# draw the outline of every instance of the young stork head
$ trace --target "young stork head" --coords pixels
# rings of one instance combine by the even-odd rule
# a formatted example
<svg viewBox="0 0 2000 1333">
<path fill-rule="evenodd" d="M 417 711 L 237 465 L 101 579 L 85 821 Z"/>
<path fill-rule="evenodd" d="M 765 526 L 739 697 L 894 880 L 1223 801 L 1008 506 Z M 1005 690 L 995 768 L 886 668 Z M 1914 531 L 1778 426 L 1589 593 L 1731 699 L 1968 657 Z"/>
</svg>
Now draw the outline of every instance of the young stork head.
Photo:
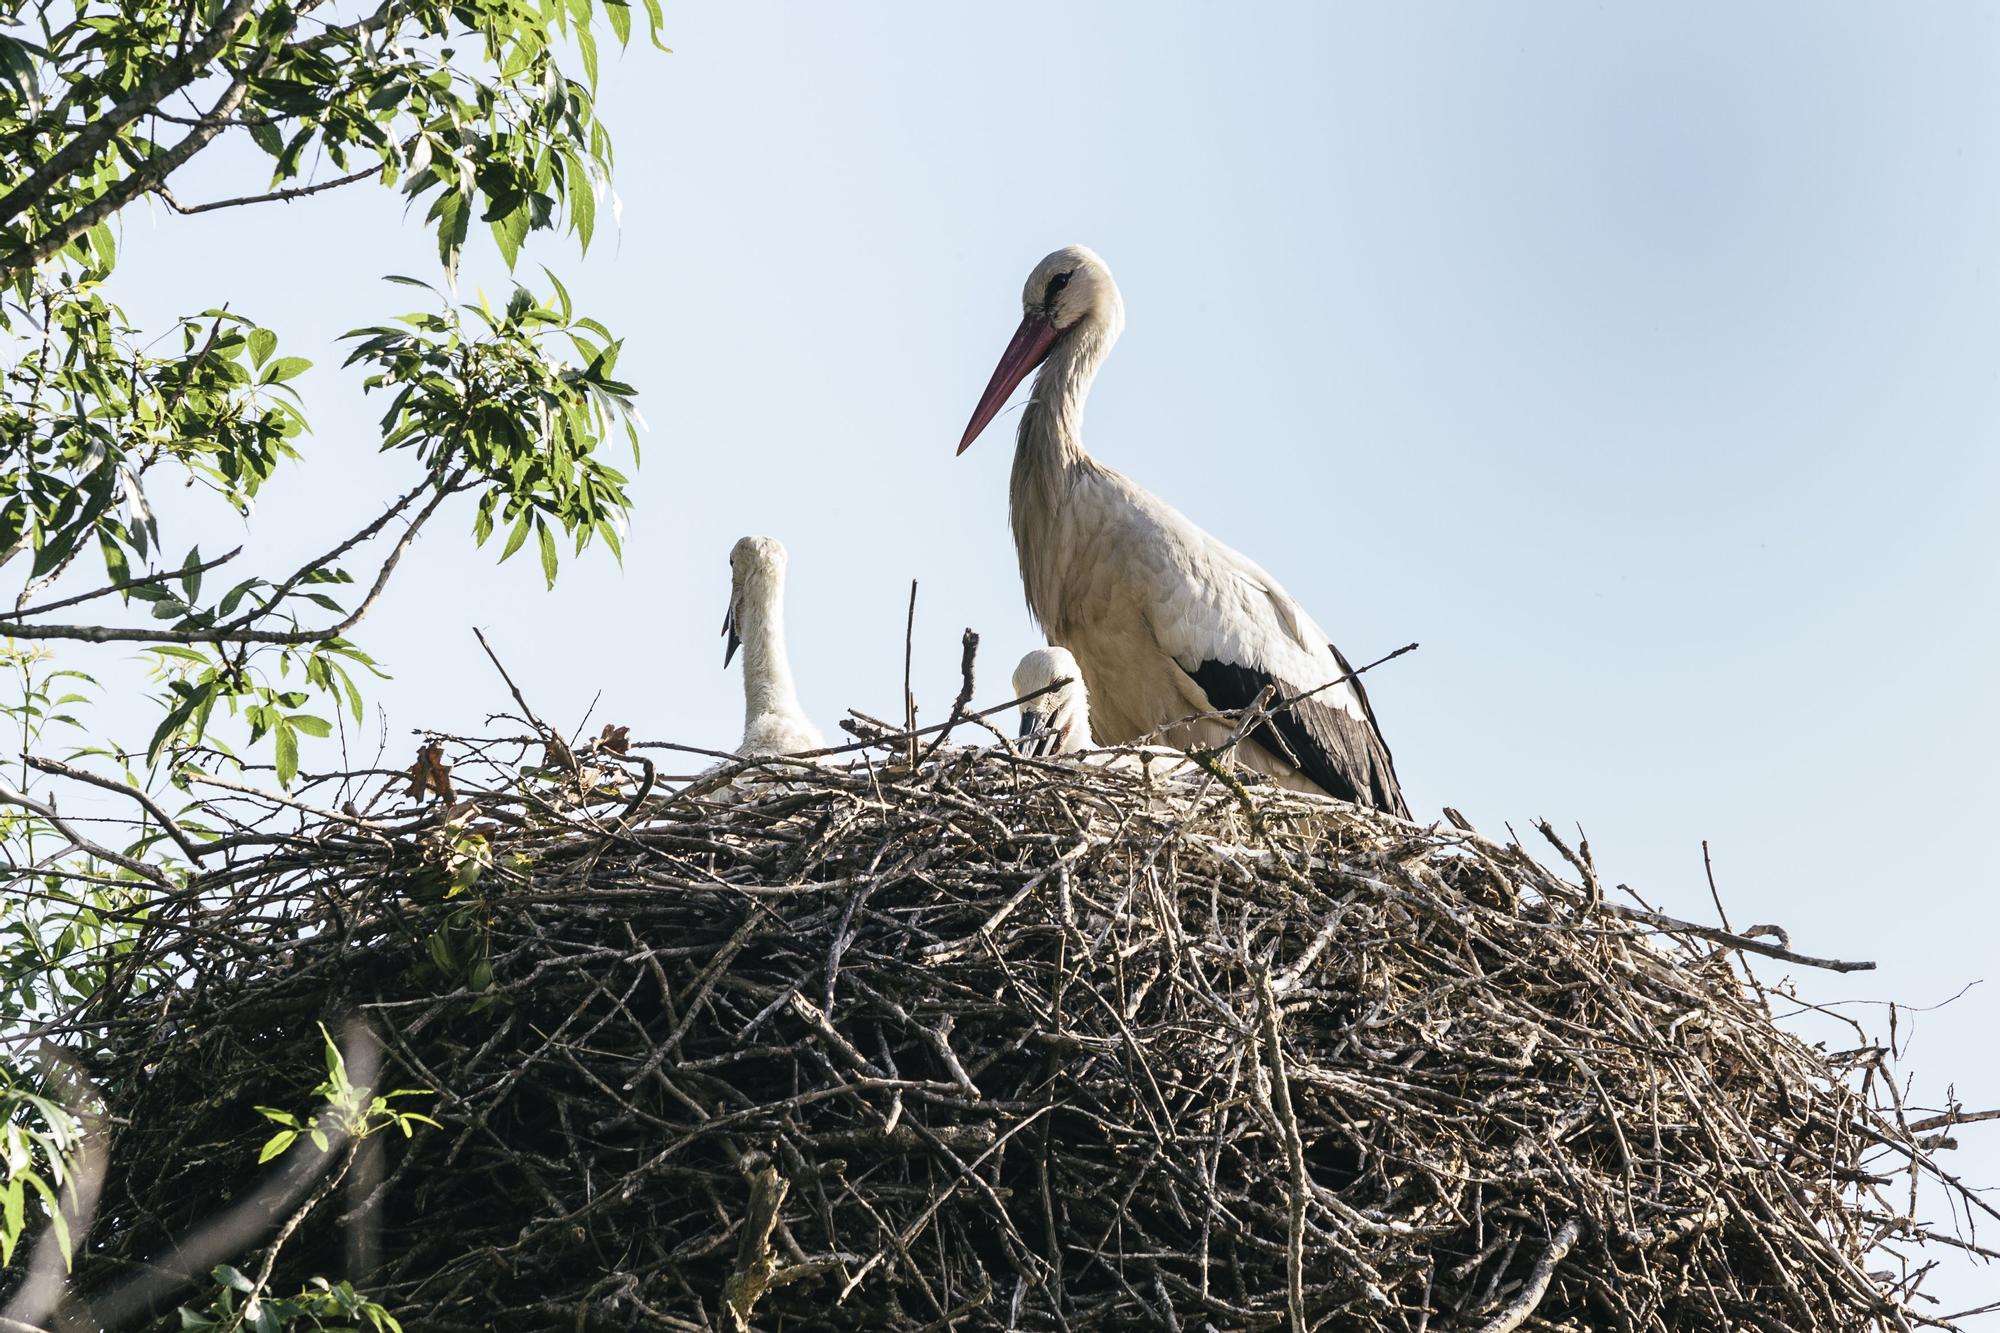
<svg viewBox="0 0 2000 1333">
<path fill-rule="evenodd" d="M 1019 383 L 1040 366 L 1060 343 L 1094 334 L 1107 343 L 1123 328 L 1123 304 L 1108 266 L 1089 248 L 1073 244 L 1046 256 L 1032 271 L 1022 291 L 1023 317 L 977 405 L 956 452 L 962 454 L 998 413 Z"/>
<path fill-rule="evenodd" d="M 731 593 L 722 628 L 725 645 L 724 667 L 728 666 L 742 642 L 741 631 L 749 615 L 776 615 L 788 556 L 784 546 L 774 538 L 763 536 L 745 536 L 735 544 L 730 554 Z"/>
<path fill-rule="evenodd" d="M 1031 755 L 1069 754 L 1088 749 L 1092 743 L 1087 696 L 1080 668 L 1069 651 L 1059 647 L 1045 647 L 1026 654 L 1014 670 L 1012 682 L 1017 697 L 1031 694 L 1062 680 L 1065 684 L 1020 704 L 1021 718 L 1021 751 Z"/>
</svg>

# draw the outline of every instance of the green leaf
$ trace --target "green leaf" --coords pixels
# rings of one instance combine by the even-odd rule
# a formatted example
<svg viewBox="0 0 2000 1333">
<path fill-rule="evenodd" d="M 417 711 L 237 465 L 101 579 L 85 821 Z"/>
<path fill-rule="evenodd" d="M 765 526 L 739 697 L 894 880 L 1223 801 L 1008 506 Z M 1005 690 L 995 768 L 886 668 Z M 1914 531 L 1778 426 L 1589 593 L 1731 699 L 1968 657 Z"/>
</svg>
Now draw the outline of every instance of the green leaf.
<svg viewBox="0 0 2000 1333">
<path fill-rule="evenodd" d="M 149 743 L 147 754 L 148 764 L 156 762 L 165 745 L 201 710 L 204 717 L 206 708 L 212 704 L 220 686 L 219 680 L 209 679 L 196 686 L 181 686 L 173 692 L 179 695 L 179 700 L 164 719 Z"/>
<path fill-rule="evenodd" d="M 25 1225 L 25 1184 L 20 1178 L 13 1178 L 0 1187 L 0 1265 L 10 1261 L 13 1249 Z"/>
<path fill-rule="evenodd" d="M 55 1237 L 67 1269 L 72 1261 L 72 1241 L 67 1218 L 60 1206 L 55 1192 L 38 1174 L 23 1171 L 16 1178 L 23 1179 L 41 1195 L 45 1204 L 50 1228 Z"/>
<path fill-rule="evenodd" d="M 292 727 L 301 732 L 319 738 L 326 738 L 332 733 L 329 722 L 318 717 L 304 714 L 291 714 L 286 718 Z"/>
<path fill-rule="evenodd" d="M 18 98 L 23 102 L 32 116 L 39 116 L 44 106 L 40 91 L 40 80 L 37 61 L 33 57 L 38 55 L 46 59 L 49 53 L 44 48 L 0 34 L 0 70 Z"/>
<path fill-rule="evenodd" d="M 523 512 L 511 531 L 506 544 L 499 558 L 502 563 L 518 550 L 528 535 L 533 522 L 533 512 Z"/>
<path fill-rule="evenodd" d="M 547 523 L 538 517 L 535 524 L 539 538 L 541 565 L 548 587 L 552 589 L 556 581 L 558 566 L 558 554 L 553 534 Z"/>
<path fill-rule="evenodd" d="M 622 565 L 622 542 L 614 525 L 607 519 L 600 519 L 596 526 L 597 532 L 611 550 L 615 559 Z"/>
<path fill-rule="evenodd" d="M 91 228 L 88 234 L 92 248 L 98 258 L 101 269 L 108 272 L 116 266 L 116 244 L 115 235 L 108 223 L 100 223 Z"/>
<path fill-rule="evenodd" d="M 282 156 L 284 149 L 283 139 L 275 125 L 268 121 L 261 120 L 252 122 L 249 128 L 250 137 L 257 146 L 274 158 Z"/>
<path fill-rule="evenodd" d="M 247 1294 L 255 1291 L 255 1284 L 232 1265 L 220 1264 L 211 1269 L 211 1277 L 219 1285 Z"/>
<path fill-rule="evenodd" d="M 543 265 L 542 270 L 551 284 L 554 291 L 562 318 L 566 321 L 572 318 L 572 302 L 565 286 L 553 272 Z"/>
<path fill-rule="evenodd" d="M 200 549 L 197 545 L 189 551 L 184 561 L 180 581 L 187 601 L 192 604 L 199 596 L 203 572 L 197 567 L 201 564 Z"/>
<path fill-rule="evenodd" d="M 273 731 L 275 742 L 275 760 L 278 779 L 281 787 L 288 787 L 298 773 L 298 746 L 296 734 L 289 723 L 281 721 Z"/>
<path fill-rule="evenodd" d="M 281 383 L 294 377 L 311 367 L 311 361 L 301 357 L 289 356 L 278 359 L 265 369 L 259 382 L 265 384 Z"/>
<path fill-rule="evenodd" d="M 649 19 L 649 31 L 650 39 L 655 48 L 661 51 L 670 53 L 671 49 L 661 43 L 659 35 L 664 26 L 664 18 L 661 0 L 643 0 Z"/>
<path fill-rule="evenodd" d="M 254 365 L 261 366 L 275 351 L 277 344 L 276 334 L 267 328 L 258 328 L 251 331 L 248 337 L 248 345 Z"/>
<path fill-rule="evenodd" d="M 347 700 L 351 716 L 357 726 L 362 723 L 364 716 L 364 702 L 358 687 L 348 672 L 335 664 L 333 669 Z"/>
<path fill-rule="evenodd" d="M 471 212 L 470 201 L 463 192 L 454 192 L 443 195 L 434 211 L 438 226 L 439 255 L 450 284 L 456 284 L 460 258 L 467 235 Z"/>
<path fill-rule="evenodd" d="M 580 248 L 587 251 L 593 237 L 596 213 L 596 183 L 581 157 L 569 152 L 565 157 L 567 167 L 565 196 L 568 204 L 571 222 L 579 241 Z M 569 310 L 565 297 L 564 318 L 569 318 Z"/>
<path fill-rule="evenodd" d="M 110 532 L 100 529 L 98 533 L 98 539 L 107 574 L 114 583 L 128 582 L 132 578 L 129 563 L 122 548 Z M 11 545 L 12 537 L 0 533 L 0 539 Z M 130 593 L 121 594 L 128 603 Z"/>
<path fill-rule="evenodd" d="M 318 1025 L 323 1037 L 323 1058 L 329 1081 L 337 1088 L 345 1088 L 347 1084 L 347 1075 L 344 1062 L 344 1057 L 322 1022 Z"/>
<path fill-rule="evenodd" d="M 299 1136 L 299 1131 L 292 1129 L 285 1129 L 273 1134 L 263 1145 L 258 1157 L 258 1164 L 264 1164 L 286 1151 Z"/>
<path fill-rule="evenodd" d="M 531 210 L 525 202 L 501 218 L 496 220 L 491 225 L 493 233 L 507 267 L 510 271 L 514 268 L 522 244 L 529 230 Z"/>
</svg>

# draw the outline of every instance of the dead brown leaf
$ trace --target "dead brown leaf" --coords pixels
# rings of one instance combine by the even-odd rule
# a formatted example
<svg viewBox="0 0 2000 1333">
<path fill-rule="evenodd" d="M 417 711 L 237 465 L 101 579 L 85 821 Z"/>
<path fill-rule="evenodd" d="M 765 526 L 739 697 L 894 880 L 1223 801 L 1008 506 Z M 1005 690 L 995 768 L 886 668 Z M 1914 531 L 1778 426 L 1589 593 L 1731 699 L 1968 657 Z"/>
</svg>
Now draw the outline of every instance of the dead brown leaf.
<svg viewBox="0 0 2000 1333">
<path fill-rule="evenodd" d="M 453 803 L 456 799 L 450 776 L 452 766 L 443 762 L 443 745 L 438 742 L 430 742 L 420 748 L 415 764 L 408 771 L 412 782 L 406 795 L 421 799 L 428 791 L 435 792 L 445 803 Z"/>
</svg>

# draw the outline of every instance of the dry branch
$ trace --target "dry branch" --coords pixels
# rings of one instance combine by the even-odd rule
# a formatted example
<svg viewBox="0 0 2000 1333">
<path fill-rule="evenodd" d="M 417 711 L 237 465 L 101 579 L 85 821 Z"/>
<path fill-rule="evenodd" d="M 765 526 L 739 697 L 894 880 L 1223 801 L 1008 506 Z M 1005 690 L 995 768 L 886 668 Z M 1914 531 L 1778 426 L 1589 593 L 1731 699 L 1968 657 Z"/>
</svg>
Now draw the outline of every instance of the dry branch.
<svg viewBox="0 0 2000 1333">
<path fill-rule="evenodd" d="M 234 839 L 176 911 L 151 922 L 129 984 L 51 1035 L 99 1053 L 91 1071 L 118 1112 L 99 1232 L 78 1273 L 83 1292 L 108 1291 L 226 1200 L 256 1191 L 254 1105 L 303 1106 L 316 1024 L 359 1016 L 381 1035 L 386 1086 L 434 1088 L 441 1129 L 387 1141 L 367 1204 L 373 1272 L 351 1275 L 415 1329 L 1333 1329 L 1409 1333 L 1558 1329 L 1653 1333 L 1912 1331 L 1922 1255 L 1931 1224 L 1911 1215 L 1911 1180 L 1964 1201 L 1917 1134 L 1981 1118 L 1906 1116 L 1878 1047 L 1832 1056 L 1779 1028 L 1734 949 L 1823 966 L 1758 939 L 1601 902 L 1586 851 L 1564 878 L 1517 846 L 1216 775 L 1168 784 L 1136 772 L 945 747 L 910 769 L 914 734 L 882 734 L 848 767 L 743 763 L 675 793 L 594 764 L 579 775 L 540 762 L 541 739 L 446 741 L 456 801 L 412 805 L 406 776 L 375 775 L 349 815 L 219 782 L 203 817 Z M 271 1290 L 316 1273 L 344 1276 L 339 1194 L 329 1189 L 275 1258 Z"/>
</svg>

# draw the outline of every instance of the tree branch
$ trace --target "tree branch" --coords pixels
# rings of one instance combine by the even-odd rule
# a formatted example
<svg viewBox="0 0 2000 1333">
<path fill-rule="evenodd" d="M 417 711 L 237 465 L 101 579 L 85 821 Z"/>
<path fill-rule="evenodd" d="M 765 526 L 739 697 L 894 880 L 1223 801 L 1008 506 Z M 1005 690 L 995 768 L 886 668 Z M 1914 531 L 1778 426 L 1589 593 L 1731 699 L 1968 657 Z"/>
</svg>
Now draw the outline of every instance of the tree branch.
<svg viewBox="0 0 2000 1333">
<path fill-rule="evenodd" d="M 111 626 L 14 624 L 6 630 L 11 637 L 26 640 L 66 640 L 91 643 L 127 642 L 138 643 L 265 645 L 295 645 L 321 643 L 342 636 L 374 608 L 399 561 L 421 529 L 448 496 L 457 492 L 453 483 L 437 489 L 431 499 L 413 519 L 384 562 L 364 600 L 342 621 L 319 630 L 259 631 L 222 627 L 201 630 L 136 628 Z M 381 520 L 373 527 L 379 532 Z"/>
<path fill-rule="evenodd" d="M 40 772 L 64 777 L 125 796 L 137 802 L 168 834 L 191 861 L 240 842 L 238 838 L 221 840 L 206 846 L 199 844 L 147 793 L 138 788 L 62 762 L 24 753 L 23 762 Z"/>
<path fill-rule="evenodd" d="M 1566 1220 L 1552 1239 L 1549 1247 L 1537 1262 L 1526 1283 L 1509 1304 L 1480 1326 L 1478 1333 L 1514 1333 L 1539 1306 L 1551 1282 L 1556 1268 L 1566 1256 L 1579 1238 L 1581 1229 L 1577 1219 Z"/>
<path fill-rule="evenodd" d="M 427 478 L 402 496 L 376 520 L 320 557 L 302 566 L 272 591 L 255 609 L 220 627 L 226 632 L 244 628 L 273 608 L 313 571 L 324 568 L 360 544 L 374 537 L 417 498 L 434 484 L 434 479 Z M 444 483 L 443 493 L 455 492 L 465 475 L 465 468 Z"/>
<path fill-rule="evenodd" d="M 0 781 L 0 804 L 12 805 L 32 812 L 47 820 L 80 851 L 138 875 L 162 888 L 170 888 L 168 877 L 157 868 L 138 861 L 96 844 L 78 831 L 60 816 L 53 805 L 35 800 Z"/>
<path fill-rule="evenodd" d="M 916 760 L 918 766 L 927 761 L 946 743 L 952 729 L 964 716 L 974 690 L 974 667 L 980 636 L 968 627 L 962 634 L 961 686 L 942 728 Z"/>
<path fill-rule="evenodd" d="M 49 260 L 100 222 L 163 181 L 225 128 L 221 122 L 194 128 L 183 139 L 163 153 L 150 158 L 65 219 L 49 227 L 36 241 L 0 260 L 0 280 L 9 280 Z M 247 96 L 249 82 L 267 63 L 272 52 L 267 49 L 236 73 L 209 113 L 214 118 L 228 117 Z"/>
<path fill-rule="evenodd" d="M 97 224 L 160 183 L 220 133 L 247 95 L 250 82 L 268 66 L 280 47 L 272 45 L 255 52 L 236 73 L 199 125 L 171 148 L 147 160 L 68 218 L 51 226 L 29 246 L 0 259 L 0 280 L 10 280 L 22 272 L 45 262 Z M 7 206 L 22 191 L 18 189 L 0 200 L 0 222 L 34 202 L 26 197 L 8 213 Z M 321 0 L 303 0 L 295 11 L 299 17 L 316 7 Z M 252 0 L 232 0 L 232 8 L 240 7 L 246 14 Z M 66 149 L 83 140 L 82 133 Z"/>
<path fill-rule="evenodd" d="M 212 28 L 181 57 L 168 63 L 138 86 L 125 100 L 91 118 L 82 130 L 0 199 L 0 224 L 12 219 L 33 205 L 53 184 L 91 161 L 126 127 L 180 88 L 193 81 L 240 31 L 249 18 L 255 0 L 230 0 Z"/>
<path fill-rule="evenodd" d="M 335 179 L 301 186 L 284 188 L 257 195 L 249 195 L 191 205 L 182 205 L 163 181 L 154 185 L 151 191 L 166 202 L 177 213 L 188 216 L 226 208 L 278 201 L 288 201 L 355 183 L 378 174 L 380 168 L 366 168 Z"/>
<path fill-rule="evenodd" d="M 140 577 L 116 582 L 101 588 L 36 607 L 20 608 L 10 612 L 0 612 L 0 621 L 15 620 L 26 616 L 43 614 L 115 593 L 211 570 L 235 558 L 244 549 L 240 546 L 219 557 L 190 567 L 166 570 Z"/>
<path fill-rule="evenodd" d="M 1671 932 L 1692 935 L 1737 949 L 1800 965 L 1840 972 L 1875 970 L 1876 964 L 1871 961 L 1847 961 L 1803 955 L 1753 937 L 1681 920 L 1661 914 L 1612 903 L 1601 903 L 1601 910 L 1621 918 Z"/>
</svg>

